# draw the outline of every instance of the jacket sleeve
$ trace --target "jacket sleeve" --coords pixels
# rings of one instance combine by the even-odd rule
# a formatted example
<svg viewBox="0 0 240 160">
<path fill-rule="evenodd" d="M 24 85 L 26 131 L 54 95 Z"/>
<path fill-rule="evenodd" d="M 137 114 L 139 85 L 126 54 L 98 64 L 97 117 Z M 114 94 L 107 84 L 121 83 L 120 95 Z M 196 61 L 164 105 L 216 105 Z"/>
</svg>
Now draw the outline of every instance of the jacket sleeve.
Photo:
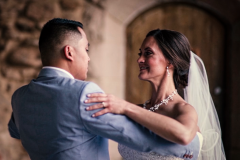
<svg viewBox="0 0 240 160">
<path fill-rule="evenodd" d="M 11 137 L 18 139 L 20 139 L 20 135 L 16 126 L 13 113 L 12 114 L 12 115 L 8 124 L 9 134 L 10 132 Z"/>
<path fill-rule="evenodd" d="M 197 159 L 199 152 L 199 140 L 197 134 L 191 143 L 187 145 L 182 145 L 173 143 L 166 140 L 158 136 L 146 128 L 137 123 L 133 121 L 129 118 L 123 115 L 118 115 L 110 113 L 94 118 L 90 116 L 100 110 L 86 111 L 86 107 L 93 105 L 94 104 L 87 104 L 83 101 L 87 99 L 87 94 L 92 93 L 104 93 L 95 83 L 89 82 L 83 89 L 80 98 L 80 116 L 86 129 L 91 133 L 97 135 L 114 140 L 115 141 L 131 148 L 139 151 L 146 152 L 152 151 L 162 155 L 172 155 L 177 157 L 189 159 L 189 155 L 193 159 Z"/>
</svg>

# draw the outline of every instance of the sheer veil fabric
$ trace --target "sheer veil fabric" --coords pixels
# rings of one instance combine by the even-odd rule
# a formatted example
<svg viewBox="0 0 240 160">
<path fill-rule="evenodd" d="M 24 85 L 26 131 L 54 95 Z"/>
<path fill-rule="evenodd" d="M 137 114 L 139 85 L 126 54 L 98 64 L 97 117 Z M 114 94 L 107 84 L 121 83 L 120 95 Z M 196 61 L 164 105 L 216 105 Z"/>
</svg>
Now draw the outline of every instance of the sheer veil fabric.
<svg viewBox="0 0 240 160">
<path fill-rule="evenodd" d="M 197 112 L 198 116 L 198 125 L 203 136 L 203 142 L 202 149 L 199 156 L 198 160 L 226 160 L 225 154 L 222 142 L 221 135 L 221 130 L 219 121 L 218 117 L 212 98 L 210 94 L 208 80 L 206 71 L 204 65 L 202 61 L 198 56 L 191 52 L 190 69 L 189 68 L 188 86 L 184 90 L 184 100 L 193 106 Z"/>
</svg>

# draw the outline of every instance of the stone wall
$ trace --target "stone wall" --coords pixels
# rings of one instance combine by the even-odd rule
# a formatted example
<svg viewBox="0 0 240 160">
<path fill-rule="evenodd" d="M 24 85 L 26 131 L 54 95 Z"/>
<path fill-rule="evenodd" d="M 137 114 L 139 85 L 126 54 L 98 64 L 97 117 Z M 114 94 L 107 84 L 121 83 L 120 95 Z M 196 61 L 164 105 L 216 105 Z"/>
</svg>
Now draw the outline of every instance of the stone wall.
<svg viewBox="0 0 240 160">
<path fill-rule="evenodd" d="M 22 160 L 29 159 L 27 155 L 19 141 L 14 139 L 10 138 L 7 128 L 7 124 L 10 118 L 11 112 L 11 107 L 10 102 L 11 96 L 16 89 L 25 84 L 29 83 L 29 81 L 37 76 L 41 68 L 41 62 L 38 47 L 38 40 L 42 26 L 50 19 L 55 17 L 59 17 L 82 21 L 84 1 L 82 0 L 41 0 L 1 0 L 0 3 L 0 160 Z"/>
</svg>

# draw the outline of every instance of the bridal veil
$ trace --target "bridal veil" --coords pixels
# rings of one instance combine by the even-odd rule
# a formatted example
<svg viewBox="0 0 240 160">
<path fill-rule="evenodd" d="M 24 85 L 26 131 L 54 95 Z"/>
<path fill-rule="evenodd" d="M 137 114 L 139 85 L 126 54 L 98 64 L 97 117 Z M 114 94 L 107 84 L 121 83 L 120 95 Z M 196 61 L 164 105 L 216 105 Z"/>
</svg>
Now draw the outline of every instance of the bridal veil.
<svg viewBox="0 0 240 160">
<path fill-rule="evenodd" d="M 188 86 L 184 90 L 184 99 L 190 104 L 194 107 L 197 112 L 198 116 L 198 125 L 203 136 L 203 142 L 202 149 L 199 156 L 198 160 L 224 160 L 226 159 L 221 137 L 221 130 L 219 121 L 217 113 L 210 93 L 207 75 L 204 65 L 202 61 L 198 56 L 191 52 L 191 56 L 189 72 L 188 79 Z"/>
</svg>

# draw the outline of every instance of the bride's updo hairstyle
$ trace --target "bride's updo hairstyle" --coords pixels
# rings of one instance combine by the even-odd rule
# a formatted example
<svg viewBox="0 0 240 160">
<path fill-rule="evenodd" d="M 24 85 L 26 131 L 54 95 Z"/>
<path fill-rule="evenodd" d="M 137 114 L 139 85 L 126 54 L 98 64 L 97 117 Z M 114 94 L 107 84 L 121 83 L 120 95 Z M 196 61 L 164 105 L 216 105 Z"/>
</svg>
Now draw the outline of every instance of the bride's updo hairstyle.
<svg viewBox="0 0 240 160">
<path fill-rule="evenodd" d="M 163 30 L 157 29 L 149 32 L 146 37 L 153 36 L 156 41 L 165 58 L 174 66 L 174 72 L 173 76 L 175 87 L 176 89 L 180 86 L 184 88 L 188 85 L 188 76 L 190 64 L 190 45 L 188 39 L 182 34 L 178 32 L 169 30 Z"/>
</svg>

